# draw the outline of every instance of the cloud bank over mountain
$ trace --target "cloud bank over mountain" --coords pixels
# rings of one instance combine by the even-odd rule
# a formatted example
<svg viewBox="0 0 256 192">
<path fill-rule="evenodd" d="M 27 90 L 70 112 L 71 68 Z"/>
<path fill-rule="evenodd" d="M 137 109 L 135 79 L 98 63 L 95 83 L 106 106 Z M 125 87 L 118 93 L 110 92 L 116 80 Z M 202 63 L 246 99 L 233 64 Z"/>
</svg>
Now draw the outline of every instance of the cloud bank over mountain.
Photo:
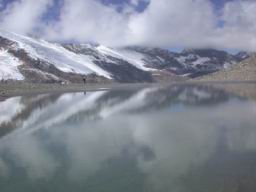
<svg viewBox="0 0 256 192">
<path fill-rule="evenodd" d="M 217 10 L 213 1 L 206 0 L 123 0 L 122 4 L 118 6 L 111 1 L 107 4 L 99 0 L 27 0 L 13 1 L 7 4 L 0 0 L 0 28 L 24 34 L 34 34 L 53 41 L 61 41 L 98 42 L 110 46 L 140 45 L 155 46 L 168 48 L 173 47 L 200 48 L 210 47 L 214 48 L 237 49 L 256 51 L 256 22 L 255 17 L 256 1 L 244 0 L 235 0 L 227 1 L 222 7 Z M 139 12 L 137 8 L 142 2 L 147 5 Z M 53 16 L 53 12 L 58 12 Z"/>
</svg>

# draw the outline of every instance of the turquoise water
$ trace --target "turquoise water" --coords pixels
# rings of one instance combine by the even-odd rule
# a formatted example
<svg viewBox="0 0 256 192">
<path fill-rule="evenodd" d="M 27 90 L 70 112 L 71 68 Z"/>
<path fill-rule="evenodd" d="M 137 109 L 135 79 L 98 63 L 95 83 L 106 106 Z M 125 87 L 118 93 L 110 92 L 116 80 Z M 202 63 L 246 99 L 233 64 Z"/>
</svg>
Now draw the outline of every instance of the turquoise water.
<svg viewBox="0 0 256 192">
<path fill-rule="evenodd" d="M 256 192 L 256 102 L 247 98 L 238 96 L 210 86 L 182 85 L 173 86 L 116 90 L 107 90 L 95 92 L 28 96 L 10 98 L 0 102 L 0 192 L 114 192 L 238 192 Z"/>
</svg>

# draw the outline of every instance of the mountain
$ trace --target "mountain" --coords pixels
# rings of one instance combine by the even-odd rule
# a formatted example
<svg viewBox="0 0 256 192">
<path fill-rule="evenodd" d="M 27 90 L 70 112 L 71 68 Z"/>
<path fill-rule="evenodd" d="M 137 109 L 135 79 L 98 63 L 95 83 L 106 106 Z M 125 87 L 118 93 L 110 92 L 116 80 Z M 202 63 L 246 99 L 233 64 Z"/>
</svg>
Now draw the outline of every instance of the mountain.
<svg viewBox="0 0 256 192">
<path fill-rule="evenodd" d="M 256 54 L 251 54 L 249 58 L 246 59 L 240 63 L 231 67 L 227 69 L 222 70 L 212 74 L 198 78 L 197 80 L 204 81 L 256 81 Z"/>
<path fill-rule="evenodd" d="M 110 48 L 97 44 L 61 44 L 48 42 L 43 40 L 20 35 L 0 30 L 0 80 L 22 80 L 30 82 L 81 82 L 85 76 L 88 82 L 150 82 L 164 80 L 183 80 L 190 77 L 195 77 L 214 72 L 230 66 L 238 62 L 247 57 L 246 53 L 242 53 L 237 55 L 232 55 L 226 52 L 212 49 L 191 50 L 185 50 L 180 53 L 175 53 L 164 49 L 133 46 L 133 47 Z"/>
<path fill-rule="evenodd" d="M 142 54 L 142 59 L 147 67 L 159 70 L 169 71 L 177 75 L 187 76 L 192 78 L 206 74 L 212 73 L 224 68 L 227 68 L 241 60 L 240 55 L 232 55 L 224 51 L 217 50 L 211 49 L 187 49 L 180 53 L 171 52 L 167 50 L 156 48 L 129 47 L 125 49 L 128 50 L 132 53 L 136 52 Z M 246 57 L 245 55 L 242 56 Z"/>
</svg>

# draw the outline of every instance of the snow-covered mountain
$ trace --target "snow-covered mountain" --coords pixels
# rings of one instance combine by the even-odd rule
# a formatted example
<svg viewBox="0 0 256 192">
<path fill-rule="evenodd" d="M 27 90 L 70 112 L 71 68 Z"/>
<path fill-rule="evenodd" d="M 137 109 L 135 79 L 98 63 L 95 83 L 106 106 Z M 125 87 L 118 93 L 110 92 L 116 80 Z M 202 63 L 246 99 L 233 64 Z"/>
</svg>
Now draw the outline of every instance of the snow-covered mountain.
<svg viewBox="0 0 256 192">
<path fill-rule="evenodd" d="M 87 80 L 91 82 L 104 82 L 108 81 L 129 82 L 150 82 L 162 79 L 183 79 L 184 76 L 193 77 L 213 72 L 234 64 L 247 57 L 245 53 L 236 55 L 232 55 L 225 52 L 211 49 L 203 50 L 186 50 L 181 53 L 176 53 L 166 50 L 158 48 L 130 47 L 117 48 L 115 49 L 96 44 L 63 44 L 51 43 L 41 39 L 37 39 L 16 34 L 0 30 L 0 80 L 23 80 L 33 82 L 61 82 L 65 81 L 76 82 L 81 82 L 86 75 Z"/>
<path fill-rule="evenodd" d="M 143 59 L 145 66 L 151 68 L 159 70 L 169 71 L 177 75 L 193 77 L 199 76 L 211 73 L 228 67 L 249 57 L 249 54 L 242 52 L 236 55 L 233 55 L 223 51 L 212 49 L 186 49 L 180 53 L 176 53 L 166 50 L 158 48 L 151 48 L 133 47 L 129 47 L 124 49 L 134 52 L 134 51 L 143 55 Z"/>
</svg>

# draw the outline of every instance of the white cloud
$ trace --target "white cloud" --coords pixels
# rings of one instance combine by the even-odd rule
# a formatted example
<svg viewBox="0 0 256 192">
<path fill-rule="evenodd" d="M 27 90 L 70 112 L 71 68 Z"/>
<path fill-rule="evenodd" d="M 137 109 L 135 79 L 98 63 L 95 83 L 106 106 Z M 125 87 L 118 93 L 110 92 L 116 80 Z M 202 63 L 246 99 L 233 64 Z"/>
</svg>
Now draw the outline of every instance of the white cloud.
<svg viewBox="0 0 256 192">
<path fill-rule="evenodd" d="M 195 45 L 198 40 L 201 40 L 202 36 L 206 37 L 213 29 L 215 22 L 213 11 L 210 2 L 203 0 L 198 0 L 194 1 L 188 0 L 179 1 L 175 0 L 151 0 L 151 1 L 147 9 L 142 13 L 127 14 L 128 10 L 124 13 L 119 13 L 112 7 L 105 6 L 96 1 L 87 0 L 83 1 L 79 0 L 76 1 L 66 0 L 63 8 L 62 8 L 60 20 L 51 24 L 47 31 L 46 35 L 52 39 L 59 37 L 62 39 L 75 39 L 81 41 L 95 41 L 109 45 L 121 45 L 138 44 L 158 46 L 177 46 L 181 44 L 185 46 L 191 45 L 191 46 Z M 130 2 L 136 5 L 138 0 Z"/>
<path fill-rule="evenodd" d="M 94 41 L 109 44 L 115 44 L 116 40 L 120 41 L 120 37 L 124 36 L 126 32 L 128 20 L 127 21 L 127 16 L 119 13 L 112 7 L 108 7 L 96 1 L 88 0 L 75 0 L 77 1 L 69 0 L 65 0 L 64 6 L 63 6 L 61 11 L 60 20 L 56 22 L 51 23 L 46 32 L 47 36 L 52 39 L 58 39 L 62 40 L 69 39 L 74 39 L 80 41 Z"/>
<path fill-rule="evenodd" d="M 19 2 L 15 2 L 2 13 L 3 17 L 0 27 L 10 30 L 23 33 L 29 33 L 39 27 L 44 34 L 44 37 L 50 40 L 73 40 L 85 42 L 89 41 L 98 42 L 110 46 L 118 46 L 138 44 L 165 47 L 181 47 L 196 48 L 203 47 L 230 48 L 250 50 L 256 50 L 256 22 L 255 17 L 256 1 L 247 1 L 237 0 L 226 3 L 221 15 L 215 13 L 214 7 L 210 0 L 143 0 L 149 2 L 148 6 L 141 14 L 134 11 L 134 6 L 138 5 L 139 0 L 131 0 L 129 4 L 125 4 L 122 12 L 116 11 L 116 6 L 106 6 L 95 0 L 65 0 L 61 10 L 59 19 L 46 24 L 40 19 L 47 9 L 52 0 L 41 0 L 37 1 L 29 0 L 22 0 Z M 218 25 L 221 20 L 225 23 L 221 29 Z"/>
<path fill-rule="evenodd" d="M 219 44 L 222 44 L 227 46 L 228 47 L 238 47 L 242 49 L 252 50 L 256 51 L 256 22 L 255 17 L 256 5 L 256 1 L 233 1 L 235 2 L 230 2 L 226 4 L 223 10 L 223 13 L 222 18 L 225 23 L 225 25 L 222 29 L 218 31 L 219 39 L 218 37 Z"/>
<path fill-rule="evenodd" d="M 140 0 L 131 0 L 131 4 L 137 6 L 139 4 Z"/>
<path fill-rule="evenodd" d="M 144 13 L 133 16 L 130 20 L 129 25 L 132 35 L 134 43 L 139 42 L 144 43 L 148 43 L 154 45 L 159 45 L 167 47 L 171 45 L 174 46 L 192 46 L 196 44 L 196 42 L 201 41 L 202 37 L 204 38 L 208 36 L 214 28 L 215 24 L 215 19 L 211 5 L 209 1 L 201 0 L 192 1 L 190 0 L 184 0 L 180 1 L 176 0 L 152 0 L 148 8 Z"/>
<path fill-rule="evenodd" d="M 8 30 L 13 31 L 24 34 L 30 33 L 38 27 L 40 26 L 41 22 L 41 17 L 47 10 L 48 6 L 50 6 L 52 2 L 52 0 L 21 0 L 19 1 L 13 1 L 15 2 L 9 4 L 5 10 L 1 13 L 0 12 L 1 20 L 0 27 L 5 29 Z"/>
<path fill-rule="evenodd" d="M 138 6 L 140 2 L 150 3 L 149 2 L 151 1 L 149 0 L 131 0 L 130 3 L 135 6 Z"/>
<path fill-rule="evenodd" d="M 233 1 L 226 4 L 222 11 L 222 15 L 219 16 L 215 13 L 213 5 L 210 1 L 204 0 L 160 0 L 151 0 L 151 3 L 144 13 L 132 16 L 129 21 L 129 25 L 131 33 L 129 42 L 144 44 L 148 44 L 153 46 L 172 47 L 185 47 L 198 48 L 202 47 L 225 48 L 230 48 L 248 50 L 256 50 L 256 22 L 255 17 L 256 1 Z M 221 20 L 226 24 L 221 28 L 218 25 Z"/>
</svg>

